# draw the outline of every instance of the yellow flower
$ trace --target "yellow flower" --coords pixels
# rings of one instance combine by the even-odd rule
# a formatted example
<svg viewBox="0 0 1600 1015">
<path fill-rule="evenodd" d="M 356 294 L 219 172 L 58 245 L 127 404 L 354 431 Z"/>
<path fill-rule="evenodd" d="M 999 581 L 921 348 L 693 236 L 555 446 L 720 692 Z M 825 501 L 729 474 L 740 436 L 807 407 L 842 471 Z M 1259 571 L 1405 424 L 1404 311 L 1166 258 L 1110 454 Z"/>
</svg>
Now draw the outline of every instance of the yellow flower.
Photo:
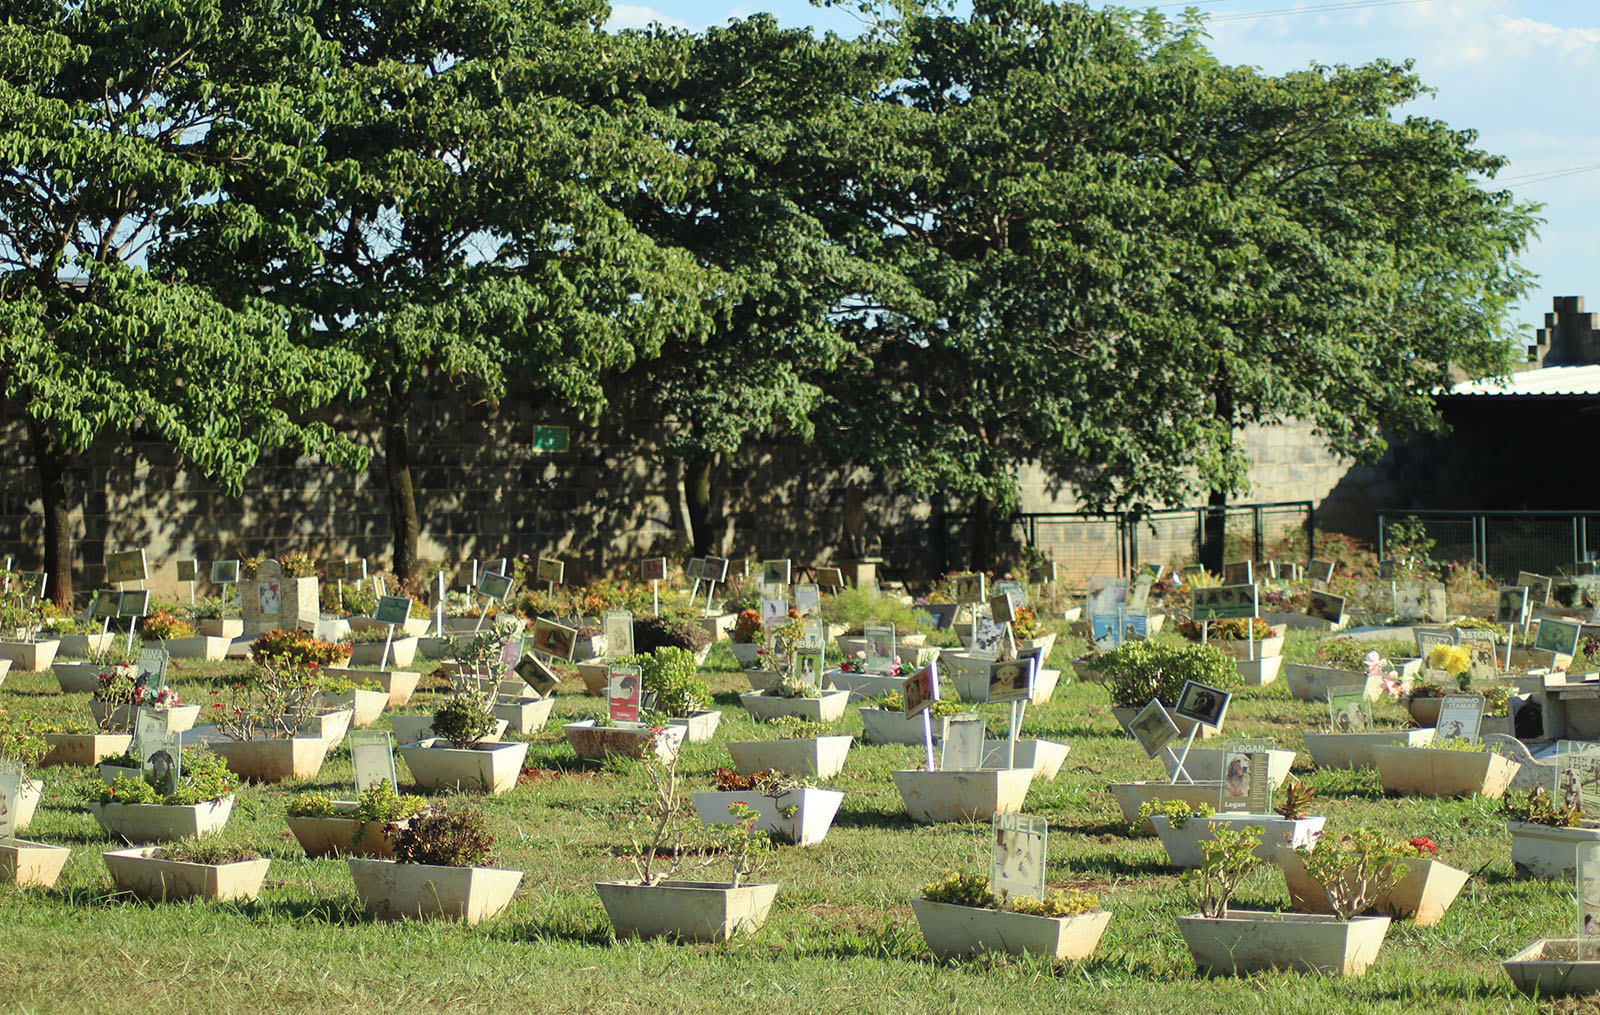
<svg viewBox="0 0 1600 1015">
<path fill-rule="evenodd" d="M 1429 654 L 1428 663 L 1430 668 L 1446 670 L 1451 676 L 1459 676 L 1471 668 L 1471 652 L 1469 646 L 1440 644 L 1434 646 Z"/>
</svg>

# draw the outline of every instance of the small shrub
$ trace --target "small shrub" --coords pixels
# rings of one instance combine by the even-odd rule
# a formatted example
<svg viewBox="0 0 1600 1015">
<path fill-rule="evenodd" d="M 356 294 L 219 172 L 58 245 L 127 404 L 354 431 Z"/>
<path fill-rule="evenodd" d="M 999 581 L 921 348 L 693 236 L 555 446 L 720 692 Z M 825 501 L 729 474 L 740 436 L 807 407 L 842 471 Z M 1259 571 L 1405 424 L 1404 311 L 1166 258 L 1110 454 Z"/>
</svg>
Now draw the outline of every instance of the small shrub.
<svg viewBox="0 0 1600 1015">
<path fill-rule="evenodd" d="M 1190 680 L 1225 689 L 1240 686 L 1242 680 L 1232 659 L 1213 646 L 1144 640 L 1130 642 L 1095 657 L 1088 665 L 1091 671 L 1109 678 L 1108 689 L 1113 707 L 1139 707 L 1155 698 L 1170 708 L 1174 706 L 1184 683 Z"/>
<path fill-rule="evenodd" d="M 711 645 L 712 635 L 704 627 L 687 619 L 648 616 L 636 618 L 634 630 L 635 651 L 640 654 L 649 654 L 662 647 L 673 647 L 687 650 L 696 654 Z"/>
<path fill-rule="evenodd" d="M 489 833 L 486 819 L 481 811 L 464 803 L 450 802 L 413 819 L 406 828 L 400 829 L 392 836 L 396 861 L 402 863 L 457 867 L 479 867 L 491 865 L 493 838 Z"/>
<path fill-rule="evenodd" d="M 453 747 L 463 749 L 475 747 L 496 730 L 498 723 L 492 713 L 486 709 L 485 703 L 470 695 L 458 695 L 434 712 L 432 724 L 434 733 L 450 742 Z"/>
<path fill-rule="evenodd" d="M 218 865 L 251 861 L 261 859 L 260 853 L 246 844 L 224 841 L 215 836 L 185 838 L 156 848 L 151 855 L 156 859 L 195 864 Z"/>
</svg>

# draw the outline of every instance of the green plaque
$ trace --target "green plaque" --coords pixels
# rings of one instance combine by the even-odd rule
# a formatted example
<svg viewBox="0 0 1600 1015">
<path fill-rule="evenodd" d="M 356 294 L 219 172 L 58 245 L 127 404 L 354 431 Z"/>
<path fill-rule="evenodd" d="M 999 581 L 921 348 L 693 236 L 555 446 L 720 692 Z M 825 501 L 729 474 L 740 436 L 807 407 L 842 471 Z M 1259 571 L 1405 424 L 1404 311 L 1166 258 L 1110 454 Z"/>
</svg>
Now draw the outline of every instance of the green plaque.
<svg viewBox="0 0 1600 1015">
<path fill-rule="evenodd" d="M 565 426 L 534 426 L 533 451 L 547 453 L 564 452 L 569 451 L 570 428 Z"/>
</svg>

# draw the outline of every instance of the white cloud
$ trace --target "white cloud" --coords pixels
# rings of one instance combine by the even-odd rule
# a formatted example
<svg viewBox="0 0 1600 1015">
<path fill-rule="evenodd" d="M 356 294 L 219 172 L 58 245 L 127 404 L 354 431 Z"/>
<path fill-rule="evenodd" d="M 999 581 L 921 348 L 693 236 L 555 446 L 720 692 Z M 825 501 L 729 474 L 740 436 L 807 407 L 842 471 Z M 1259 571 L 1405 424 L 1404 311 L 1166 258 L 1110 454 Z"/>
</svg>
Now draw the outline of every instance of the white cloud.
<svg viewBox="0 0 1600 1015">
<path fill-rule="evenodd" d="M 681 19 L 670 17 L 649 6 L 619 4 L 612 7 L 610 19 L 606 23 L 605 28 L 610 31 L 646 28 L 653 23 L 659 23 L 668 27 L 683 29 L 689 29 L 690 25 Z"/>
</svg>

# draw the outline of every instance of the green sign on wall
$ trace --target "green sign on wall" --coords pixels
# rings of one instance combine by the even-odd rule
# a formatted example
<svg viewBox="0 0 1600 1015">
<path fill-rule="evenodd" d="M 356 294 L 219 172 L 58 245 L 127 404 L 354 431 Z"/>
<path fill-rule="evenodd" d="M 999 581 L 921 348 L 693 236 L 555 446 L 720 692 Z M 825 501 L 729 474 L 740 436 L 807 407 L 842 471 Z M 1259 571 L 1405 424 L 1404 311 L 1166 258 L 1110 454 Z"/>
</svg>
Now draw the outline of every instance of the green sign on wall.
<svg viewBox="0 0 1600 1015">
<path fill-rule="evenodd" d="M 565 452 L 569 450 L 569 440 L 570 428 L 565 426 L 538 426 L 534 427 L 533 448 L 536 452 Z"/>
</svg>

